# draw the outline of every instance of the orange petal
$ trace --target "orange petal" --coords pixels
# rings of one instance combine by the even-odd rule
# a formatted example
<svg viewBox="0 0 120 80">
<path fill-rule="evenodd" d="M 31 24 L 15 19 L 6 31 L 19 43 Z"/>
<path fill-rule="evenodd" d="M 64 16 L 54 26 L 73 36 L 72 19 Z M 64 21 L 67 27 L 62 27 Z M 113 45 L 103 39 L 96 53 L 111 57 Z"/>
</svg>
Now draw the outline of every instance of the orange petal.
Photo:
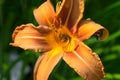
<svg viewBox="0 0 120 80">
<path fill-rule="evenodd" d="M 54 9 L 50 1 L 48 0 L 47 1 L 43 3 L 40 7 L 34 10 L 34 14 L 35 18 L 39 24 L 40 25 L 45 25 L 49 26 L 52 24 L 50 23 L 54 23 L 53 22 L 55 15 Z"/>
<path fill-rule="evenodd" d="M 67 23 L 70 16 L 70 15 L 72 8 L 73 0 L 63 0 L 59 9 L 56 13 L 56 16 L 58 20 L 60 19 L 62 23 L 63 24 Z"/>
<path fill-rule="evenodd" d="M 72 29 L 71 30 L 73 33 L 76 32 L 77 25 L 83 16 L 84 6 L 84 0 L 73 0 L 73 5 L 71 13 L 69 19 L 68 23 L 68 27 Z"/>
<path fill-rule="evenodd" d="M 68 65 L 69 63 L 69 66 L 73 68 L 78 74 L 86 80 L 100 80 L 100 78 L 104 78 L 105 77 L 104 68 L 99 58 L 95 53 L 91 51 L 91 49 L 87 47 L 84 43 L 80 42 L 79 43 L 79 44 L 75 51 L 73 52 L 65 53 L 63 56 L 63 58 Z"/>
<path fill-rule="evenodd" d="M 34 71 L 34 80 L 48 80 L 48 78 L 53 69 L 61 58 L 62 56 L 62 49 L 58 47 L 46 53 L 44 53 L 44 55 L 39 57 L 35 66 Z"/>
<path fill-rule="evenodd" d="M 50 29 L 46 26 L 42 26 L 36 27 L 34 25 L 30 24 L 25 24 L 27 25 L 22 25 L 17 27 L 14 32 L 12 36 L 14 42 L 9 44 L 11 44 L 11 45 L 23 48 L 24 49 L 28 49 L 36 51 L 47 51 L 51 49 L 51 47 L 46 41 L 46 37 L 44 37 L 50 33 Z"/>
<path fill-rule="evenodd" d="M 100 30 L 104 31 L 103 32 L 101 39 L 102 40 L 106 39 L 108 36 L 109 35 L 107 29 L 106 29 L 102 26 L 92 21 L 88 20 L 82 22 L 77 26 L 79 27 L 78 30 L 77 34 L 80 41 L 81 40 L 82 41 L 88 39 L 96 32 Z"/>
<path fill-rule="evenodd" d="M 79 22 L 83 15 L 84 7 L 84 0 L 63 0 L 61 5 L 57 13 L 57 18 L 60 19 L 61 19 L 62 23 L 63 24 L 64 24 L 70 29 L 76 24 Z"/>
</svg>

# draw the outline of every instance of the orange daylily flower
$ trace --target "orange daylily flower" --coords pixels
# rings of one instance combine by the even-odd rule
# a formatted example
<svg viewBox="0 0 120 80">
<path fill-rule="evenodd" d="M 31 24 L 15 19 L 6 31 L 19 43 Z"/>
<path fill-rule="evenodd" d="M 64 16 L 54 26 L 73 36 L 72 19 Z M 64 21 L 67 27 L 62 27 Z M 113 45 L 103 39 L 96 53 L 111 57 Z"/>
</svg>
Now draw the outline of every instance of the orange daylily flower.
<svg viewBox="0 0 120 80">
<path fill-rule="evenodd" d="M 38 59 L 35 66 L 34 73 L 34 80 L 47 80 L 51 72 L 61 58 L 82 77 L 86 80 L 100 80 L 100 78 L 104 78 L 105 77 L 104 68 L 99 58 L 95 52 L 91 52 L 93 51 L 83 43 L 83 41 L 88 39 L 97 32 L 100 31 L 102 31 L 103 36 L 102 36 L 101 40 L 103 40 L 108 36 L 108 32 L 105 28 L 98 24 L 90 20 L 87 20 L 81 21 L 82 16 L 83 18 L 84 4 L 84 0 L 62 0 L 61 5 L 59 1 L 56 8 L 56 11 L 54 11 L 54 9 L 52 5 L 50 0 L 45 1 L 40 7 L 34 10 L 34 14 L 35 18 L 39 24 L 40 25 L 36 27 L 32 24 L 31 23 L 19 26 L 16 28 L 12 36 L 13 41 L 14 42 L 10 44 L 14 46 L 20 47 L 26 50 L 26 49 L 33 50 L 39 52 L 44 52 Z"/>
</svg>

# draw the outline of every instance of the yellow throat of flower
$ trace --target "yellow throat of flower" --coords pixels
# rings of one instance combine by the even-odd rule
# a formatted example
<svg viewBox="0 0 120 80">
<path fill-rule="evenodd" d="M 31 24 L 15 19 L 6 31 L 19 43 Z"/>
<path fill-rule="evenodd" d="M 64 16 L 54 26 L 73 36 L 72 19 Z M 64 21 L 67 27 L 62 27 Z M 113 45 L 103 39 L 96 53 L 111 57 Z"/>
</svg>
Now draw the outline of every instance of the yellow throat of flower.
<svg viewBox="0 0 120 80">
<path fill-rule="evenodd" d="M 56 28 L 53 24 L 52 26 L 52 31 L 50 35 L 49 35 L 47 39 L 48 39 L 48 43 L 54 48 L 56 48 L 58 46 L 62 47 L 62 48 L 65 52 L 69 52 L 74 51 L 75 47 L 74 37 L 73 36 L 70 32 L 66 27 L 67 26 L 60 25 L 60 27 L 56 29 Z"/>
</svg>

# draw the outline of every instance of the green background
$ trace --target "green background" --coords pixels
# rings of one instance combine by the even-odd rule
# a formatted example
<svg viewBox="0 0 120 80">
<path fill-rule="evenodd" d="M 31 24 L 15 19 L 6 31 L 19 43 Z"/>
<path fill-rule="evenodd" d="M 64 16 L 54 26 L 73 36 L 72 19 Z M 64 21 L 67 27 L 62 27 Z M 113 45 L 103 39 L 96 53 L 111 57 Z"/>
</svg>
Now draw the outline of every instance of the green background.
<svg viewBox="0 0 120 80">
<path fill-rule="evenodd" d="M 33 15 L 33 10 L 36 8 L 46 0 L 0 0 L 0 80 L 33 80 L 33 73 L 34 65 L 40 53 L 36 53 L 31 51 L 25 51 L 22 49 L 10 46 L 9 44 L 12 40 L 11 39 L 11 35 L 16 26 L 18 26 L 22 24 L 31 23 L 32 23 L 35 25 L 37 25 Z M 84 42 L 91 47 L 93 51 L 97 52 L 102 61 L 105 68 L 106 76 L 106 78 L 102 80 L 120 80 L 120 0 L 85 0 L 85 10 L 83 19 L 91 18 L 94 21 L 102 25 L 108 29 L 110 34 L 108 38 L 104 41 L 100 41 L 95 39 L 96 38 L 91 38 L 88 40 Z M 49 78 L 49 80 L 83 80 L 65 63 L 62 59 L 57 66 L 55 68 Z M 56 0 L 52 0 L 55 6 L 55 3 L 58 1 Z"/>
</svg>

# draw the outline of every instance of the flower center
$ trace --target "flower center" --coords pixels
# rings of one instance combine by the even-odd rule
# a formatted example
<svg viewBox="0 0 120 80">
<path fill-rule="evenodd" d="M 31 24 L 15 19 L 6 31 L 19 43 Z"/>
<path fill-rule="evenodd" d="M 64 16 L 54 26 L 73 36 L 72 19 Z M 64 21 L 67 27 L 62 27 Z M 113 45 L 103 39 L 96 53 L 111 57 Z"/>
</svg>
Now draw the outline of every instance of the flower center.
<svg viewBox="0 0 120 80">
<path fill-rule="evenodd" d="M 60 26 L 60 27 L 56 29 L 56 26 L 53 31 L 54 31 L 54 37 L 57 43 L 58 44 L 62 46 L 65 46 L 70 43 L 71 39 L 69 32 L 70 33 L 65 27 L 66 26 Z"/>
<path fill-rule="evenodd" d="M 65 52 L 69 52 L 74 51 L 75 47 L 75 43 L 74 39 L 75 39 L 71 33 L 66 26 L 61 24 L 61 23 L 62 23 L 61 18 L 59 23 L 60 23 L 59 25 L 52 24 L 51 27 L 51 35 L 48 36 L 48 40 L 49 38 L 48 43 L 54 47 L 55 49 L 56 47 L 57 46 L 58 46 L 62 48 Z"/>
<path fill-rule="evenodd" d="M 75 46 L 75 44 L 71 34 L 68 29 L 64 26 L 63 26 L 59 27 L 59 28 L 54 30 L 54 37 L 57 44 L 62 47 L 65 52 L 69 52 L 74 50 Z"/>
<path fill-rule="evenodd" d="M 66 34 L 64 32 L 63 34 L 59 34 L 59 38 L 60 42 L 64 43 L 68 42 L 69 43 L 71 38 L 69 38 L 71 37 Z"/>
</svg>

